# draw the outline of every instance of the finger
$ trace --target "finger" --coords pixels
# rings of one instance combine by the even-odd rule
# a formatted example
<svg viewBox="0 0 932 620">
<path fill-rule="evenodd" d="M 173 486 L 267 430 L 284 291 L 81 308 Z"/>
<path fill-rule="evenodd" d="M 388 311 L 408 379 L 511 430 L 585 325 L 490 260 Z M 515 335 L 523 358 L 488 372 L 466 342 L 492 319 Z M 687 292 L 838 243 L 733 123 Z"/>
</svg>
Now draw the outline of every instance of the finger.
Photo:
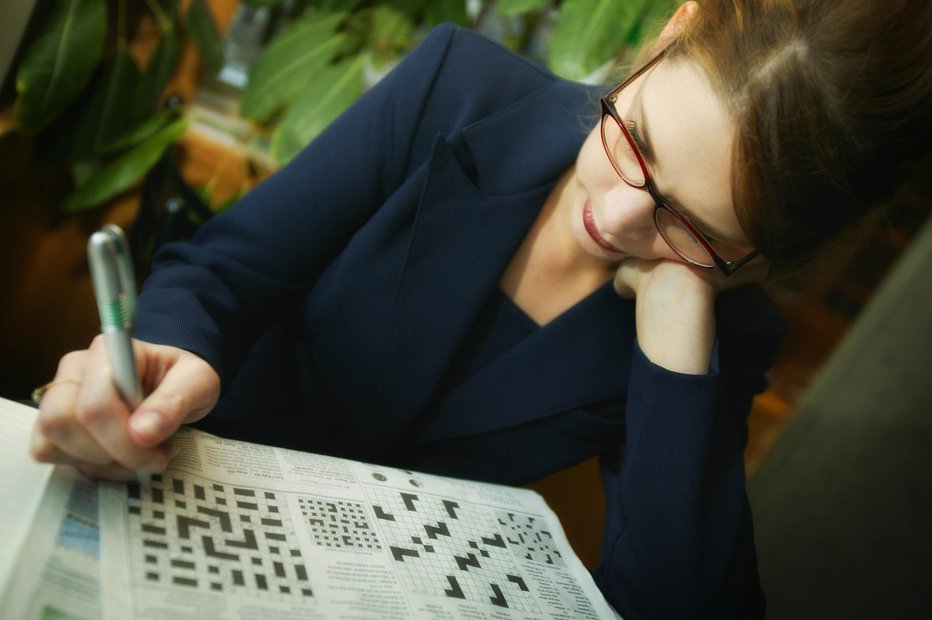
<svg viewBox="0 0 932 620">
<path fill-rule="evenodd" d="M 34 437 L 32 451 L 34 458 L 41 462 L 68 463 L 73 461 L 103 464 L 111 462 L 112 458 L 82 426 L 75 416 L 77 387 L 68 391 L 68 395 L 62 390 L 57 390 L 56 398 L 43 398 L 43 407 L 34 427 Z M 46 405 L 46 400 L 52 401 Z"/>
<path fill-rule="evenodd" d="M 129 438 L 127 423 L 130 415 L 130 410 L 119 394 L 112 380 L 103 339 L 98 336 L 92 343 L 87 353 L 86 372 L 75 406 L 75 418 L 96 444 L 109 456 L 109 460 L 134 470 L 159 471 L 164 468 L 164 451 L 138 445 Z M 99 464 L 99 459 L 84 459 Z"/>
<path fill-rule="evenodd" d="M 76 420 L 74 414 L 78 395 L 82 386 L 87 355 L 86 350 L 66 354 L 60 362 L 54 379 L 42 391 L 31 447 L 34 458 L 42 462 L 69 463 L 76 461 L 86 461 L 96 463 L 109 463 L 112 459 L 97 444 Z"/>
<path fill-rule="evenodd" d="M 30 452 L 37 461 L 73 466 L 90 478 L 118 481 L 139 481 L 139 472 L 119 465 L 111 461 L 104 463 L 91 463 L 76 458 L 58 449 L 34 428 L 30 443 Z M 154 471 L 146 473 L 159 473 Z"/>
<path fill-rule="evenodd" d="M 58 448 L 48 437 L 41 432 L 40 426 L 37 423 L 33 428 L 30 437 L 30 441 L 29 448 L 31 456 L 37 461 L 45 463 L 50 463 L 70 465 L 78 465 L 85 462 L 74 457 Z"/>
<path fill-rule="evenodd" d="M 152 393 L 144 400 L 132 415 L 129 424 L 130 434 L 134 442 L 141 446 L 154 446 L 166 440 L 183 424 L 199 420 L 214 407 L 219 397 L 220 383 L 219 377 L 209 364 L 191 353 L 180 352 Z"/>
<path fill-rule="evenodd" d="M 638 281 L 638 277 L 640 273 L 640 261 L 636 259 L 628 259 L 621 262 L 616 270 L 613 283 L 616 293 L 620 296 L 627 299 L 634 299 L 636 295 Z"/>
</svg>

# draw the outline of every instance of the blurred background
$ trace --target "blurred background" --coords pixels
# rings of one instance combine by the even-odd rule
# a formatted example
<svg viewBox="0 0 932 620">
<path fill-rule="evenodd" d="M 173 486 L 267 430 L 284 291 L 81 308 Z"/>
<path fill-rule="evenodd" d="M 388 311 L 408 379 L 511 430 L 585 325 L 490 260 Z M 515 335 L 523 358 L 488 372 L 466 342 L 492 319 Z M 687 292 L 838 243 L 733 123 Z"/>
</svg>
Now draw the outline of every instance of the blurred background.
<svg viewBox="0 0 932 620">
<path fill-rule="evenodd" d="M 0 5 L 0 357 L 0 397 L 27 399 L 33 387 L 50 379 L 63 352 L 86 347 L 99 328 L 85 257 L 86 238 L 104 223 L 115 222 L 129 231 L 141 281 L 153 251 L 165 241 L 186 238 L 204 221 L 233 202 L 282 165 L 365 90 L 387 72 L 438 23 L 448 21 L 476 29 L 543 64 L 561 76 L 592 83 L 608 82 L 615 66 L 629 64 L 640 46 L 680 2 L 674 0 L 20 0 Z M 796 413 L 824 367 L 920 231 L 932 208 L 932 176 L 927 165 L 883 208 L 804 271 L 768 284 L 768 291 L 789 320 L 790 329 L 766 391 L 755 400 L 746 455 L 747 473 L 752 477 Z M 599 494 L 592 461 L 536 485 L 557 506 L 573 544 L 590 567 L 598 560 L 599 513 L 587 499 Z M 924 274 L 915 285 L 932 288 L 932 278 Z M 932 340 L 916 345 L 932 354 Z M 929 366 L 924 356 L 909 363 Z"/>
<path fill-rule="evenodd" d="M 140 279 L 144 279 L 151 252 L 165 241 L 188 237 L 202 221 L 231 203 L 292 157 L 348 105 L 387 72 L 439 22 L 453 22 L 477 30 L 571 78 L 601 83 L 616 61 L 629 59 L 652 26 L 674 10 L 676 0 L 381 0 L 22 0 L 0 4 L 0 274 L 4 302 L 0 311 L 0 396 L 26 399 L 32 387 L 51 378 L 62 352 L 85 347 L 98 328 L 84 251 L 87 236 L 105 222 L 119 223 L 130 233 Z"/>
</svg>

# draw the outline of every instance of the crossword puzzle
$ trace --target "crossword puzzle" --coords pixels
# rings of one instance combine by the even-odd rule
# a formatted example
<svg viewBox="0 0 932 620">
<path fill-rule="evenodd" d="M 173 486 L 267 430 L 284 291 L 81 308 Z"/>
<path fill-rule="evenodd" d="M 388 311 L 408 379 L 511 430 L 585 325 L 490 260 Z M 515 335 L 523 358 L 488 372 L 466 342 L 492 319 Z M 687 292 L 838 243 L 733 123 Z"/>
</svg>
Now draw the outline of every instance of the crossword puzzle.
<svg viewBox="0 0 932 620">
<path fill-rule="evenodd" d="M 516 516 L 517 526 L 508 525 L 510 541 L 503 537 L 499 522 L 509 514 L 493 515 L 477 506 L 423 493 L 418 494 L 377 487 L 366 488 L 378 526 L 385 535 L 385 541 L 408 590 L 423 594 L 441 595 L 484 603 L 528 613 L 540 613 L 540 609 L 508 545 L 525 545 L 515 532 L 531 540 L 536 532 L 533 520 L 522 523 Z M 534 554 L 541 555 L 543 546 L 535 540 L 532 546 Z M 518 549 L 523 557 L 526 549 Z"/>
<path fill-rule="evenodd" d="M 536 517 L 529 515 L 521 515 L 511 512 L 500 512 L 496 514 L 499 524 L 507 531 L 506 540 L 523 559 L 541 562 L 556 566 L 565 566 L 561 554 L 554 544 L 552 535 L 549 531 L 541 529 L 538 525 Z"/>
<path fill-rule="evenodd" d="M 153 584 L 181 586 L 218 593 L 231 592 L 288 600 L 301 599 L 312 596 L 304 559 L 298 547 L 283 498 L 271 492 L 220 484 L 190 475 L 179 477 L 153 476 L 151 488 L 141 491 L 138 485 L 128 485 L 128 516 L 131 529 L 141 535 L 130 537 L 135 578 Z"/>
<path fill-rule="evenodd" d="M 334 549 L 380 550 L 382 547 L 376 533 L 370 526 L 363 503 L 307 497 L 300 497 L 298 501 L 303 515 L 307 521 L 313 542 L 319 546 Z"/>
</svg>

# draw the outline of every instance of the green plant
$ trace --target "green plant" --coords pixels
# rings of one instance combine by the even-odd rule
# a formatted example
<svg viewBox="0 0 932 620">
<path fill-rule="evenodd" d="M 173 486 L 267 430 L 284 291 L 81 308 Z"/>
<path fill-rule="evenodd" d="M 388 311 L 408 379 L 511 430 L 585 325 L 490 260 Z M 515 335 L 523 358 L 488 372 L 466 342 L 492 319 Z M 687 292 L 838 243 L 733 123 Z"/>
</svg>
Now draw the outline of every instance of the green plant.
<svg viewBox="0 0 932 620">
<path fill-rule="evenodd" d="M 505 39 L 505 43 L 523 52 L 543 18 L 550 17 L 552 32 L 539 59 L 558 75 L 575 80 L 600 80 L 604 75 L 603 69 L 621 56 L 637 48 L 642 40 L 646 29 L 661 19 L 670 15 L 682 0 L 498 0 L 487 4 L 502 16 L 520 21 L 510 29 L 515 34 Z"/>
<path fill-rule="evenodd" d="M 250 67 L 248 84 L 242 93 L 240 112 L 263 138 L 274 161 L 284 164 L 364 91 L 369 84 L 415 46 L 432 26 L 444 20 L 483 30 L 517 51 L 536 56 L 559 74 L 572 79 L 590 78 L 622 51 L 638 44 L 645 24 L 674 7 L 676 0 L 289 0 L 241 0 L 245 4 L 275 12 L 280 27 Z M 120 0 L 45 0 L 36 10 L 38 24 L 17 68 L 14 122 L 17 131 L 36 136 L 43 158 L 69 161 L 76 187 L 61 206 L 64 212 L 77 212 L 100 204 L 137 183 L 187 129 L 187 122 L 179 110 L 163 110 L 164 88 L 176 70 L 184 41 L 193 42 L 206 73 L 216 72 L 224 62 L 223 41 L 206 0 L 147 0 L 143 3 Z M 143 63 L 130 49 L 140 23 L 155 23 L 158 42 Z"/>
<path fill-rule="evenodd" d="M 274 37 L 249 70 L 249 80 L 241 101 L 240 114 L 267 130 L 270 153 L 278 163 L 286 163 L 364 90 L 366 69 L 379 73 L 416 45 L 430 27 L 444 20 L 485 30 L 515 50 L 533 55 L 533 42 L 541 29 L 552 31 L 544 45 L 550 51 L 538 59 L 566 78 L 585 79 L 640 42 L 645 26 L 673 9 L 678 0 L 489 0 L 475 4 L 479 10 L 467 11 L 467 0 L 383 0 L 375 2 L 360 0 L 305 1 L 295 17 Z M 283 4 L 284 0 L 250 0 L 267 7 Z"/>
<path fill-rule="evenodd" d="M 184 133 L 187 123 L 176 111 L 160 109 L 162 94 L 176 68 L 185 36 L 196 44 L 204 64 L 218 63 L 221 40 L 204 0 L 192 0 L 184 14 L 180 13 L 178 0 L 148 0 L 145 5 L 119 0 L 59 0 L 38 6 L 37 16 L 45 15 L 16 70 L 16 97 L 13 115 L 16 130 L 37 137 L 43 159 L 70 161 L 76 189 L 62 203 L 63 212 L 77 212 L 97 205 L 135 184 L 160 159 L 168 146 Z M 147 15 L 154 16 L 158 41 L 145 63 L 140 63 L 130 50 L 134 27 Z"/>
<path fill-rule="evenodd" d="M 414 46 L 429 27 L 443 21 L 450 21 L 469 26 L 465 0 L 383 0 L 379 2 L 360 0 L 322 0 L 301 3 L 282 29 L 271 40 L 249 69 L 249 80 L 240 101 L 240 114 L 263 128 L 267 135 L 269 152 L 277 163 L 285 163 L 358 97 L 368 84 L 367 75 L 382 73 Z M 268 8 L 284 4 L 284 0 L 250 0 Z"/>
</svg>

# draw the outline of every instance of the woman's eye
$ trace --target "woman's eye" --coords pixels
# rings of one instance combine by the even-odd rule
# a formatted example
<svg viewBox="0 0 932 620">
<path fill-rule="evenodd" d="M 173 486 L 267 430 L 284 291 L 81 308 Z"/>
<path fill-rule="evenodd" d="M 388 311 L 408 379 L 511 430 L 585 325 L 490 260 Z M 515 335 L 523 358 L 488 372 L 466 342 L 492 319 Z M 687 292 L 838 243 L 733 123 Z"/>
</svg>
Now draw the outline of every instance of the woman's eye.
<svg viewBox="0 0 932 620">
<path fill-rule="evenodd" d="M 709 244 L 711 246 L 719 250 L 723 249 L 726 245 L 721 241 L 713 236 L 706 233 L 699 228 L 694 224 L 692 224 L 698 235 L 702 236 L 702 240 Z M 701 245 L 698 239 L 697 240 L 694 235 L 693 237 L 697 245 Z"/>
<path fill-rule="evenodd" d="M 627 121 L 628 130 L 631 137 L 637 147 L 645 157 L 649 156 L 650 152 L 648 147 L 639 133 L 637 122 L 632 120 L 633 121 Z"/>
<path fill-rule="evenodd" d="M 700 241 L 696 236 L 691 233 L 688 236 L 691 245 L 695 246 L 699 248 L 703 247 L 702 243 Z"/>
</svg>

